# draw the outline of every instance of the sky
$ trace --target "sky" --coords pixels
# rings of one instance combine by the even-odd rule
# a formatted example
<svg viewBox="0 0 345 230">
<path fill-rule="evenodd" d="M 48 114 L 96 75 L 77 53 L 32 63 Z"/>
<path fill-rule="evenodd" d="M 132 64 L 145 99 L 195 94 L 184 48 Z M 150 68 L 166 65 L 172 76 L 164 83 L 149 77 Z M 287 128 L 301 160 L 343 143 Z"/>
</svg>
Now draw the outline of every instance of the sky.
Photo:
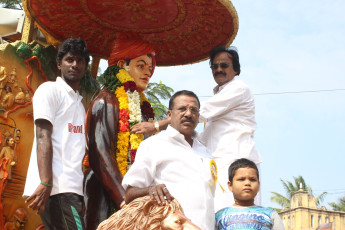
<svg viewBox="0 0 345 230">
<path fill-rule="evenodd" d="M 250 86 L 255 99 L 257 128 L 255 135 L 256 146 L 263 158 L 261 179 L 262 199 L 262 205 L 279 208 L 277 204 L 270 201 L 272 191 L 286 195 L 280 180 L 294 181 L 292 177 L 303 176 L 308 185 L 312 187 L 314 195 L 318 195 L 324 192 L 329 192 L 322 204 L 329 208 L 327 202 L 337 202 L 340 197 L 345 196 L 345 181 L 343 177 L 345 173 L 345 146 L 345 78 L 344 74 L 345 48 L 345 16 L 345 1 L 341 0 L 326 1 L 322 0 L 263 0 L 259 1 L 247 0 L 232 0 L 239 17 L 239 30 L 237 36 L 232 44 L 238 48 L 241 66 L 241 73 L 240 78 Z M 212 89 L 215 85 L 208 62 L 208 60 L 197 64 L 173 67 L 157 67 L 150 82 L 162 82 L 171 87 L 176 91 L 184 89 L 192 90 L 199 96 L 201 101 L 205 101 L 212 96 Z M 104 61 L 100 68 L 105 69 Z"/>
</svg>

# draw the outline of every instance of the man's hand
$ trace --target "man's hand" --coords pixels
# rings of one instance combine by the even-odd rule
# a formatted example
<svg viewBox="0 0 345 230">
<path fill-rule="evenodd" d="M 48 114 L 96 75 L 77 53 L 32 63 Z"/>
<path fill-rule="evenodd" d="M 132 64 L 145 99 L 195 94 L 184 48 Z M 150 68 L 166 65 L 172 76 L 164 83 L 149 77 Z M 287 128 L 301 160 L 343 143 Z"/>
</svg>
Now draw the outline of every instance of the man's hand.
<svg viewBox="0 0 345 230">
<path fill-rule="evenodd" d="M 159 205 L 165 205 L 165 201 L 167 201 L 169 204 L 174 198 L 170 193 L 165 185 L 166 184 L 158 184 L 160 185 L 153 186 L 149 188 L 149 194 L 152 200 L 156 200 Z"/>
<path fill-rule="evenodd" d="M 157 131 L 154 125 L 154 122 L 142 122 L 135 125 L 131 128 L 131 132 L 137 134 L 142 134 L 151 135 L 156 133 Z"/>
<path fill-rule="evenodd" d="M 25 203 L 29 203 L 32 199 L 33 201 L 28 207 L 34 210 L 37 210 L 37 214 L 40 214 L 44 212 L 45 208 L 46 205 L 49 199 L 52 188 L 44 185 L 40 184 L 32 195 L 25 200 Z"/>
</svg>

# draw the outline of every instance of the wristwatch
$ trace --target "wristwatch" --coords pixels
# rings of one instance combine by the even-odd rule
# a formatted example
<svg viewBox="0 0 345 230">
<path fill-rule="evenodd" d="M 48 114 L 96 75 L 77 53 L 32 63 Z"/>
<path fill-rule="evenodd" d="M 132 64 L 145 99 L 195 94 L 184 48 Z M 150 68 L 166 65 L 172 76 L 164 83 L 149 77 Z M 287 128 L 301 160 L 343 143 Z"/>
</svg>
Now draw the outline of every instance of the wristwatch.
<svg viewBox="0 0 345 230">
<path fill-rule="evenodd" d="M 159 125 L 158 121 L 156 121 L 155 123 L 154 121 L 154 126 L 157 132 L 156 133 L 160 132 Z"/>
</svg>

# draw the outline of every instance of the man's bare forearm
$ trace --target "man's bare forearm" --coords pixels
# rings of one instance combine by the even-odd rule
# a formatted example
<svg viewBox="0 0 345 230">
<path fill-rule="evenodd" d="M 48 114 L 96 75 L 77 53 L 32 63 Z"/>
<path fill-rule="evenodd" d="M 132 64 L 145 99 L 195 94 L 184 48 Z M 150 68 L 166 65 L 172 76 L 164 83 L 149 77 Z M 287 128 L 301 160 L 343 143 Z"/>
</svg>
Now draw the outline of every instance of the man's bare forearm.
<svg viewBox="0 0 345 230">
<path fill-rule="evenodd" d="M 158 121 L 160 130 L 166 130 L 168 125 L 169 125 L 171 121 L 169 120 L 171 120 L 169 117 L 163 120 Z"/>
<path fill-rule="evenodd" d="M 53 128 L 52 124 L 48 121 L 46 120 L 40 119 L 36 121 L 36 129 L 37 151 L 37 160 L 40 178 L 41 182 L 51 184 L 53 183 L 52 174 L 52 164 L 53 152 L 52 141 L 51 137 Z"/>
<path fill-rule="evenodd" d="M 150 187 L 145 188 L 141 188 L 133 187 L 129 186 L 126 191 L 125 194 L 125 200 L 126 204 L 128 204 L 135 199 L 139 197 L 141 197 L 149 195 L 149 191 Z"/>
<path fill-rule="evenodd" d="M 170 123 L 170 118 L 166 118 L 166 119 L 158 121 L 159 129 L 160 130 L 157 130 L 155 126 L 155 122 L 142 122 L 135 125 L 131 128 L 131 132 L 133 133 L 151 135 L 157 133 L 157 131 L 165 130 Z"/>
<path fill-rule="evenodd" d="M 128 204 L 135 199 L 139 197 L 147 196 L 148 195 L 150 196 L 152 200 L 156 200 L 158 204 L 162 204 L 163 206 L 166 202 L 171 202 L 174 198 L 170 193 L 165 184 L 160 184 L 153 186 L 144 188 L 140 188 L 134 187 L 129 186 L 126 191 L 125 196 L 125 200 L 126 204 Z"/>
</svg>

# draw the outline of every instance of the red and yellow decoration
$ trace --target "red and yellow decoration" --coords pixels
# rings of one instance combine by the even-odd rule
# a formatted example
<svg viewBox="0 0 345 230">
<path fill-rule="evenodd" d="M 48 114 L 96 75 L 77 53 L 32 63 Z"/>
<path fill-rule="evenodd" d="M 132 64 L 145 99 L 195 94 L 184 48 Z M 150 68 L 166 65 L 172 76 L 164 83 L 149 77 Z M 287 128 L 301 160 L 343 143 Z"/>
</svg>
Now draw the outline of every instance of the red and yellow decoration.
<svg viewBox="0 0 345 230">
<path fill-rule="evenodd" d="M 123 176 L 126 174 L 129 165 L 133 164 L 135 158 L 136 152 L 140 144 L 144 138 L 144 134 L 138 134 L 130 133 L 130 127 L 140 122 L 143 116 L 145 120 L 154 120 L 154 114 L 150 104 L 144 94 L 137 91 L 135 82 L 125 69 L 120 69 L 116 75 L 117 79 L 121 82 L 122 86 L 118 86 L 115 91 L 115 94 L 118 99 L 120 112 L 119 113 L 119 128 L 117 145 L 116 158 L 117 163 L 120 171 Z"/>
</svg>

